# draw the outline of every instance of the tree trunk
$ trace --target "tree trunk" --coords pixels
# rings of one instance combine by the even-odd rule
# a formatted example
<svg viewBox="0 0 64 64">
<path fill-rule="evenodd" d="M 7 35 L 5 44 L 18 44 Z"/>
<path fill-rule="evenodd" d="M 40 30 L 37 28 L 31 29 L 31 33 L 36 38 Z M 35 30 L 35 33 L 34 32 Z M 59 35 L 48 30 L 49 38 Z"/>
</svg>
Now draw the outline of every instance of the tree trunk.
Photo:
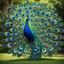
<svg viewBox="0 0 64 64">
<path fill-rule="evenodd" d="M 1 10 L 5 13 L 9 12 L 8 11 L 8 8 L 11 6 L 12 0 L 8 0 L 8 5 L 6 2 L 4 5 L 3 1 L 1 4 L 0 2 L 0 10 Z"/>
</svg>

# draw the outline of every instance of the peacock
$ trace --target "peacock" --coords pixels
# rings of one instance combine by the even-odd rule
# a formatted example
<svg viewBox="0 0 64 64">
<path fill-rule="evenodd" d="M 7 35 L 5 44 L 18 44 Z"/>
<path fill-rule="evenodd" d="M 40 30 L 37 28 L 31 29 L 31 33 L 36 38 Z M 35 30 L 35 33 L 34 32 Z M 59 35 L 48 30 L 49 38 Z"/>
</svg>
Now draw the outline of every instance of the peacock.
<svg viewBox="0 0 64 64">
<path fill-rule="evenodd" d="M 53 8 L 52 9 L 47 6 L 47 4 L 43 3 L 44 4 L 37 3 L 33 3 L 35 2 L 31 3 L 27 2 L 25 4 L 13 5 L 12 7 L 8 8 L 8 13 L 5 13 L 5 14 L 1 23 L 0 26 L 2 29 L 2 31 L 0 31 L 0 42 L 2 45 L 2 47 L 6 50 L 7 48 L 8 52 L 9 53 L 10 53 L 14 56 L 19 56 L 17 57 L 23 56 L 27 56 L 25 55 L 30 54 L 30 59 L 32 60 L 37 59 L 41 59 L 41 57 L 42 55 L 47 56 L 51 56 L 61 50 L 61 46 L 64 44 L 63 42 L 63 38 L 62 34 L 64 33 L 64 28 L 63 30 L 64 25 L 62 21 L 61 16 L 60 18 L 56 12 L 56 10 L 57 9 Z"/>
</svg>

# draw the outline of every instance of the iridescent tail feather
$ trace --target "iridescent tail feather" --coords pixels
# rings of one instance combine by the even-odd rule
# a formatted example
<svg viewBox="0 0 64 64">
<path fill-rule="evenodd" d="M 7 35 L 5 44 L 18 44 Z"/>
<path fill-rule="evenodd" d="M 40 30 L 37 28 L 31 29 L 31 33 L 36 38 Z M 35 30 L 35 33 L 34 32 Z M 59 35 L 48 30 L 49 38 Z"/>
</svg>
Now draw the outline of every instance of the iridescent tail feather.
<svg viewBox="0 0 64 64">
<path fill-rule="evenodd" d="M 8 9 L 8 13 L 4 16 L 4 18 L 0 27 L 2 28 L 2 31 L 0 33 L 0 37 L 1 35 L 0 40 L 1 44 L 3 44 L 3 48 L 7 48 L 9 49 L 8 51 L 9 53 L 13 53 L 14 57 L 15 55 L 19 56 L 24 55 L 27 55 L 25 54 L 29 52 L 29 48 L 33 49 L 32 50 L 31 55 L 33 55 L 37 57 L 39 57 L 38 54 L 40 55 L 43 54 L 45 56 L 52 56 L 52 54 L 56 54 L 57 52 L 57 51 L 61 50 L 61 49 L 60 45 L 61 47 L 64 43 L 63 42 L 63 38 L 62 33 L 64 33 L 64 25 L 61 19 L 55 11 L 55 7 L 54 9 L 49 9 L 51 8 L 47 7 L 47 4 L 41 4 L 31 3 L 31 4 L 27 2 L 28 3 L 17 5 L 15 5 Z M 30 43 L 24 35 L 23 31 L 26 23 L 26 19 L 28 15 L 29 19 L 29 20 L 28 24 L 31 31 L 35 36 L 36 36 L 38 37 L 34 38 L 34 45 L 32 45 L 32 48 Z M 37 45 L 36 43 L 37 41 Z"/>
</svg>

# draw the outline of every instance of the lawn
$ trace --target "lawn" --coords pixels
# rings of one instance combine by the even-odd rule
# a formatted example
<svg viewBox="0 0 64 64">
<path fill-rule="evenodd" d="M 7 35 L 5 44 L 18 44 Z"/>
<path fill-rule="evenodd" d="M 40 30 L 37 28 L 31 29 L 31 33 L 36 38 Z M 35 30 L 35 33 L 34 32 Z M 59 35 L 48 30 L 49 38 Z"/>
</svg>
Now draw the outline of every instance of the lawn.
<svg viewBox="0 0 64 64">
<path fill-rule="evenodd" d="M 55 55 L 52 57 L 43 57 L 43 55 L 41 60 L 38 60 L 32 61 L 28 59 L 27 58 L 28 54 L 26 57 L 21 57 L 17 58 L 19 57 L 14 57 L 10 54 L 6 54 L 0 53 L 0 64 L 64 64 L 64 55 Z"/>
<path fill-rule="evenodd" d="M 48 60 L 44 59 L 46 60 L 38 60 L 34 61 L 24 60 L 20 60 L 8 61 L 0 61 L 0 64 L 64 64 L 64 60 Z"/>
</svg>

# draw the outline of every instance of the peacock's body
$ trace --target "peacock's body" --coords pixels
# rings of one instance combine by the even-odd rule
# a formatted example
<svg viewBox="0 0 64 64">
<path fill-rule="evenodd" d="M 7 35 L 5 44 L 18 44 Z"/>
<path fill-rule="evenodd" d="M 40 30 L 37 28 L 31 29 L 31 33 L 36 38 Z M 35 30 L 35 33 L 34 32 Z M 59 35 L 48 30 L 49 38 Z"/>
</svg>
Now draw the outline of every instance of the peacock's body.
<svg viewBox="0 0 64 64">
<path fill-rule="evenodd" d="M 39 4 L 33 3 L 31 4 L 27 2 L 28 3 L 17 5 L 15 5 L 8 9 L 8 13 L 6 14 L 5 15 L 1 25 L 0 26 L 2 29 L 2 31 L 0 33 L 0 43 L 4 44 L 3 45 L 3 48 L 8 49 L 9 54 L 10 53 L 13 53 L 14 56 L 18 55 L 16 56 L 26 55 L 27 52 L 27 54 L 31 51 L 30 59 L 40 59 L 42 54 L 45 56 L 51 56 L 52 54 L 56 54 L 57 52 L 57 51 L 61 50 L 61 47 L 59 47 L 63 45 L 63 39 L 62 34 L 64 31 L 63 26 L 64 28 L 63 21 L 62 23 L 60 16 L 59 18 L 55 11 L 55 9 L 52 9 L 48 8 L 46 4 Z"/>
<path fill-rule="evenodd" d="M 28 17 L 26 20 L 26 23 L 24 29 L 24 34 L 28 40 L 29 41 L 34 41 L 34 35 L 31 30 L 28 23 L 29 19 Z"/>
</svg>

